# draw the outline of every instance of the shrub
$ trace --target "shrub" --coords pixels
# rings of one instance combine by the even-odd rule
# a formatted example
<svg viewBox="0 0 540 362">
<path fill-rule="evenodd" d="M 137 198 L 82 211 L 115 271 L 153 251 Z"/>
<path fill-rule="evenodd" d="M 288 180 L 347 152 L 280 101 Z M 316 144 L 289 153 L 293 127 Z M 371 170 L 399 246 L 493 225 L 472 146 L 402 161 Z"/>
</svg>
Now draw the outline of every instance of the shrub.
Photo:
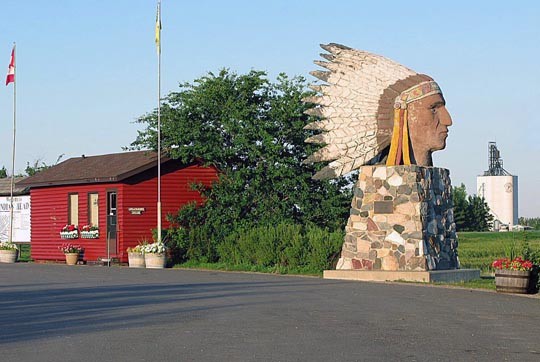
<svg viewBox="0 0 540 362">
<path fill-rule="evenodd" d="M 200 262 L 213 262 L 217 261 L 215 242 L 216 244 L 215 236 L 208 227 L 203 225 L 201 226 L 193 227 L 188 229 L 186 228 L 179 227 L 168 229 L 166 235 L 167 245 L 171 250 L 173 254 L 174 263 L 180 263 L 188 261 L 188 260 Z"/>
<path fill-rule="evenodd" d="M 299 225 L 287 222 L 283 222 L 276 225 L 267 225 L 250 228 L 241 228 L 228 235 L 223 242 L 216 248 L 221 262 L 232 265 L 248 265 L 272 267 L 278 270 L 307 270 L 317 272 L 330 268 L 340 251 L 344 236 L 342 232 L 330 232 L 324 229 L 314 226 L 303 227 Z"/>
</svg>

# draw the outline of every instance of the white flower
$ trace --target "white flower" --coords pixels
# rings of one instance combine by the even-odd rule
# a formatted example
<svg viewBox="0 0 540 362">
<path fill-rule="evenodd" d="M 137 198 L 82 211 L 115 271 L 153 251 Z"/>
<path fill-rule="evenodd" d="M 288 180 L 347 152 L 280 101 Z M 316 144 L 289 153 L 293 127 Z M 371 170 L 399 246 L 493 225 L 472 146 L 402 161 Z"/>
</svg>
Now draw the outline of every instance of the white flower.
<svg viewBox="0 0 540 362">
<path fill-rule="evenodd" d="M 6 242 L 0 242 L 0 250 L 16 250 L 17 248 L 16 244 L 12 243 L 8 241 L 4 241 Z"/>
<path fill-rule="evenodd" d="M 143 249 L 145 253 L 163 253 L 166 251 L 166 247 L 164 243 L 162 242 L 155 242 L 150 244 L 144 245 Z"/>
</svg>

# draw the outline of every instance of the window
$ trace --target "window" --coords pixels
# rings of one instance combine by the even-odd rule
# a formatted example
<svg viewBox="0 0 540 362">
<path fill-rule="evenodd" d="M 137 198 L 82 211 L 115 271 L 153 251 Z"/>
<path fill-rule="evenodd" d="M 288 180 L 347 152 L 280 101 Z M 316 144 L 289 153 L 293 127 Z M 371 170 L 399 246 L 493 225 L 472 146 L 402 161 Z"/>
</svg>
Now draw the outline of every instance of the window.
<svg viewBox="0 0 540 362">
<path fill-rule="evenodd" d="M 69 194 L 68 196 L 69 200 L 68 209 L 68 224 L 79 225 L 78 214 L 78 194 Z"/>
<path fill-rule="evenodd" d="M 99 226 L 99 206 L 98 193 L 89 193 L 88 196 L 88 223 L 94 226 Z"/>
<path fill-rule="evenodd" d="M 108 192 L 108 215 L 111 216 L 116 216 L 117 212 L 117 203 L 116 192 Z"/>
</svg>

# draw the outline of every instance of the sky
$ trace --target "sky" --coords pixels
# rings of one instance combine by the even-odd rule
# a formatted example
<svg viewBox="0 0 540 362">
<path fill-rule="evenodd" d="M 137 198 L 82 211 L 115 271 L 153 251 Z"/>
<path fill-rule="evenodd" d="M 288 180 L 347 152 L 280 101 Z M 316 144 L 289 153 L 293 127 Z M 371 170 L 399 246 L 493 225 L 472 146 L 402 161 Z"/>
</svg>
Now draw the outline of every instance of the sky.
<svg viewBox="0 0 540 362">
<path fill-rule="evenodd" d="M 162 95 L 179 90 L 178 85 L 225 68 L 242 74 L 252 69 L 267 71 L 271 80 L 281 73 L 303 76 L 312 81 L 309 71 L 317 69 L 312 60 L 321 59 L 319 44 L 334 42 L 386 56 L 418 72 L 432 76 L 442 88 L 453 122 L 445 150 L 434 154 L 434 165 L 450 169 L 453 185 L 465 184 L 469 194 L 476 194 L 476 177 L 488 168 L 488 141 L 496 141 L 506 170 L 519 177 L 519 216 L 540 217 L 540 169 L 539 165 L 540 107 L 540 1 L 362 1 L 277 0 L 271 1 L 196 1 L 162 0 Z M 2 0 L 3 19 L 0 23 L 0 70 L 4 61 L 6 74 L 13 42 L 17 43 L 17 130 L 16 173 L 22 173 L 27 162 L 55 163 L 57 159 L 120 152 L 135 139 L 140 126 L 134 123 L 137 118 L 152 111 L 157 106 L 157 58 L 154 40 L 156 0 Z M 0 91 L 0 164 L 10 171 L 13 124 L 13 84 Z"/>
</svg>

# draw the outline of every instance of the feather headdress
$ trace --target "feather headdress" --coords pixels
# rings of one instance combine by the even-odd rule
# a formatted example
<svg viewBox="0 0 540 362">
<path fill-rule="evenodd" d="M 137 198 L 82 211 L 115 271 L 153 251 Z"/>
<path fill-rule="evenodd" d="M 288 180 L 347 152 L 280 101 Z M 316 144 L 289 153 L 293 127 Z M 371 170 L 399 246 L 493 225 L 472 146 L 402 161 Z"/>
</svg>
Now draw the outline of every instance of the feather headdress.
<svg viewBox="0 0 540 362">
<path fill-rule="evenodd" d="M 310 86 L 318 95 L 304 99 L 305 102 L 314 103 L 315 107 L 305 112 L 320 119 L 307 125 L 304 129 L 324 131 L 305 140 L 309 143 L 325 144 L 325 146 L 307 158 L 306 163 L 326 161 L 332 161 L 314 176 L 315 180 L 338 177 L 369 163 L 392 143 L 395 130 L 395 116 L 403 118 L 403 111 L 399 113 L 396 109 L 406 109 L 406 105 L 412 101 L 441 91 L 430 77 L 416 72 L 382 56 L 332 43 L 320 47 L 329 52 L 320 55 L 328 61 L 314 61 L 328 71 L 314 71 L 309 73 L 328 84 Z"/>
</svg>

